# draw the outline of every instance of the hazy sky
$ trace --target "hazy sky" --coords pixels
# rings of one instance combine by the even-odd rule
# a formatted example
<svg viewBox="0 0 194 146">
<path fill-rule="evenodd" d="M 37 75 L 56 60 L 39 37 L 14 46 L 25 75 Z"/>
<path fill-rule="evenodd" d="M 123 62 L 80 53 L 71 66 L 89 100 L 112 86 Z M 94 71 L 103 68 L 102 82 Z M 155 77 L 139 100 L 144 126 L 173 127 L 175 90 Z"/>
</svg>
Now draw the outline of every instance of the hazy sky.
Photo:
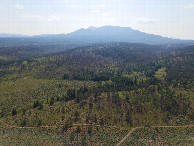
<svg viewBox="0 0 194 146">
<path fill-rule="evenodd" d="M 163 36 L 187 39 L 194 39 L 194 0 L 0 0 L 0 33 L 12 33 L 33 35 L 36 34 L 46 34 L 67 33 L 71 32 L 80 28 L 86 28 L 90 26 L 95 26 L 97 27 L 106 25 L 121 26 L 129 27 L 145 32 L 154 34 L 158 34 Z"/>
</svg>

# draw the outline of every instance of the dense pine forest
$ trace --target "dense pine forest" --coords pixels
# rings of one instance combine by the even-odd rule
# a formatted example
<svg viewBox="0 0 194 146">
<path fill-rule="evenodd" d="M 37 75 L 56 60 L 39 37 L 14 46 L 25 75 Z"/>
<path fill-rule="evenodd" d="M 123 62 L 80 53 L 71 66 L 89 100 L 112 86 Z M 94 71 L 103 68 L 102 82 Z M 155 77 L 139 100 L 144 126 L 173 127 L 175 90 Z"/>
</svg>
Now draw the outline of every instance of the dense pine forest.
<svg viewBox="0 0 194 146">
<path fill-rule="evenodd" d="M 183 127 L 186 125 L 194 125 L 194 109 L 193 78 L 194 45 L 154 45 L 127 43 L 101 43 L 86 46 L 50 45 L 32 45 L 4 46 L 0 47 L 0 128 L 1 134 L 0 145 L 11 143 L 29 145 L 63 145 L 116 145 L 129 133 L 131 129 L 136 128 L 133 132 L 121 145 L 193 145 L 193 127 Z M 164 126 L 173 126 L 168 128 Z"/>
</svg>

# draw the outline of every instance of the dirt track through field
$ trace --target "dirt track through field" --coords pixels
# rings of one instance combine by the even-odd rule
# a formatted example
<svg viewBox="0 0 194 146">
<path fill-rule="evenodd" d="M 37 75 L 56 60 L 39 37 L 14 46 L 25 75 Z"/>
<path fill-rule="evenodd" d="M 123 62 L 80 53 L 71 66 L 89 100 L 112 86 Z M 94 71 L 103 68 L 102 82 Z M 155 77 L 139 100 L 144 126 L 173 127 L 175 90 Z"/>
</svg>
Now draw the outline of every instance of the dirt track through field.
<svg viewBox="0 0 194 146">
<path fill-rule="evenodd" d="M 131 129 L 127 135 L 116 145 L 118 146 L 122 144 L 120 143 L 123 143 L 135 130 L 141 128 L 146 128 L 142 126 L 138 127 L 136 127 Z M 184 125 L 182 126 L 150 126 L 151 128 L 155 128 L 159 127 L 157 128 L 163 128 L 161 127 L 166 128 L 171 128 L 175 127 L 173 128 L 184 127 L 194 127 L 194 125 Z M 101 125 L 93 124 L 71 124 L 74 126 L 96 126 L 111 127 L 115 127 L 119 128 L 116 126 Z M 27 129 L 38 128 L 36 127 L 20 127 L 9 125 L 5 123 L 3 124 L 7 126 L 6 127 L 16 128 L 20 128 L 23 129 L 21 128 Z M 58 126 L 38 126 L 41 128 L 55 128 Z M 63 126 L 62 124 L 61 126 Z"/>
<path fill-rule="evenodd" d="M 27 127 L 23 126 L 25 127 L 17 126 L 15 126 L 4 123 L 3 125 L 7 127 L 13 128 L 17 128 L 21 129 L 19 128 L 23 129 L 21 128 L 26 129 L 30 129 L 39 127 L 42 128 L 57 128 L 57 124 L 56 126 L 47 126 L 49 125 L 41 126 Z M 118 128 L 120 127 L 114 126 L 104 125 L 90 124 L 71 124 L 74 126 L 90 126 L 105 127 L 109 127 Z M 62 126 L 64 125 L 59 125 Z"/>
<path fill-rule="evenodd" d="M 118 146 L 124 141 L 125 141 L 126 138 L 130 136 L 133 132 L 135 130 L 139 128 L 143 128 L 141 127 L 135 127 L 137 128 L 132 128 L 128 134 L 116 145 Z"/>
<path fill-rule="evenodd" d="M 142 126 L 140 127 L 132 128 L 129 132 L 117 145 L 118 146 L 126 140 L 135 130 L 141 128 L 145 128 Z M 178 127 L 176 128 L 181 127 L 194 127 L 194 125 L 184 125 L 182 126 L 150 126 L 153 128 L 158 128 L 156 127 L 161 128 L 163 127 L 164 128 L 169 128 L 174 127 L 174 128 Z"/>
</svg>

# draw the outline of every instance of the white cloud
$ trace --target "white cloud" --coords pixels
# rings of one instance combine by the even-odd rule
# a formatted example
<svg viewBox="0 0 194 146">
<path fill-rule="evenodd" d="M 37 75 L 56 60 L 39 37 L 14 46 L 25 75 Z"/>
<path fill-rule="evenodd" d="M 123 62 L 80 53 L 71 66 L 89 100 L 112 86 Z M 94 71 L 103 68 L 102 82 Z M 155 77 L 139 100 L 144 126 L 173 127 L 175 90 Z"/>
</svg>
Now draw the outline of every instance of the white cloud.
<svg viewBox="0 0 194 146">
<path fill-rule="evenodd" d="M 100 11 L 98 10 L 93 10 L 90 12 L 95 13 L 100 13 Z"/>
<path fill-rule="evenodd" d="M 111 18 L 105 18 L 105 21 L 108 22 L 109 22 L 109 24 L 115 21 L 115 19 Z"/>
<path fill-rule="evenodd" d="M 69 4 L 71 5 L 67 5 L 65 6 L 69 9 L 80 9 L 82 7 L 80 5 L 76 4 Z"/>
<path fill-rule="evenodd" d="M 106 5 L 102 4 L 97 5 L 102 8 L 105 7 L 105 6 Z"/>
<path fill-rule="evenodd" d="M 187 9 L 193 9 L 194 8 L 194 4 L 190 4 L 185 7 Z"/>
<path fill-rule="evenodd" d="M 20 10 L 24 8 L 24 6 L 20 4 L 17 4 L 13 6 L 15 7 L 15 8 Z"/>
<path fill-rule="evenodd" d="M 42 16 L 38 15 L 23 15 L 20 17 L 24 19 L 37 20 L 44 20 L 44 18 Z"/>
<path fill-rule="evenodd" d="M 60 21 L 62 19 L 60 17 L 56 16 L 51 16 L 49 17 L 48 17 L 47 21 Z"/>
<path fill-rule="evenodd" d="M 155 20 L 150 18 L 138 18 L 137 22 L 138 20 L 138 23 L 143 24 L 151 24 L 155 23 Z"/>
<path fill-rule="evenodd" d="M 106 13 L 102 13 L 102 16 L 108 16 L 110 14 Z"/>
<path fill-rule="evenodd" d="M 60 17 L 52 15 L 52 16 L 47 17 L 43 17 L 40 15 L 21 15 L 23 16 L 19 16 L 21 17 L 19 18 L 26 19 L 29 21 L 50 21 L 48 22 L 55 21 L 59 21 L 62 19 Z"/>
</svg>

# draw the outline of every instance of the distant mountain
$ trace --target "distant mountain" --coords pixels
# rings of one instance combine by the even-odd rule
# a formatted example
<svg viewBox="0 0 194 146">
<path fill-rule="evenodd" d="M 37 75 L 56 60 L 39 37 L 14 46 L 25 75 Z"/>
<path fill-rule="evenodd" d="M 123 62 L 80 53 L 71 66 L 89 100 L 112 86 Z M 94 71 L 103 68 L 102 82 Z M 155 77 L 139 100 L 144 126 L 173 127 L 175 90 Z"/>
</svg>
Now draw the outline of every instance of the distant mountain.
<svg viewBox="0 0 194 146">
<path fill-rule="evenodd" d="M 11 38 L 24 37 L 30 37 L 26 35 L 16 34 L 12 34 L 4 33 L 0 33 L 0 38 Z"/>
<path fill-rule="evenodd" d="M 185 44 L 190 45 L 194 44 L 194 40 L 185 40 L 175 39 L 159 36 L 160 35 L 149 34 L 135 30 L 129 27 L 110 26 L 96 27 L 90 26 L 92 27 L 90 27 L 86 29 L 83 28 L 68 34 L 49 34 L 39 35 L 28 37 L 24 35 L 10 34 L 0 34 L 0 45 L 16 45 L 20 44 L 20 45 L 24 44 L 24 45 L 28 44 L 45 45 L 50 45 L 50 44 L 54 45 L 58 44 L 63 45 L 73 45 L 71 44 L 78 46 L 89 45 L 94 43 L 98 43 L 119 42 L 135 43 L 152 44 L 156 44 L 154 45 L 163 44 Z"/>
<path fill-rule="evenodd" d="M 83 28 L 71 33 L 67 34 L 66 37 L 70 39 L 70 38 L 73 39 L 80 41 L 89 42 L 113 42 L 124 42 L 135 43 L 154 44 L 165 44 L 184 43 L 188 42 L 187 43 L 191 42 L 194 43 L 194 41 L 187 41 L 178 39 L 174 39 L 160 36 L 159 35 L 149 34 L 135 30 L 129 27 L 109 26 L 105 26 L 97 28 L 95 27 L 90 27 L 87 29 L 83 29 Z"/>
</svg>

